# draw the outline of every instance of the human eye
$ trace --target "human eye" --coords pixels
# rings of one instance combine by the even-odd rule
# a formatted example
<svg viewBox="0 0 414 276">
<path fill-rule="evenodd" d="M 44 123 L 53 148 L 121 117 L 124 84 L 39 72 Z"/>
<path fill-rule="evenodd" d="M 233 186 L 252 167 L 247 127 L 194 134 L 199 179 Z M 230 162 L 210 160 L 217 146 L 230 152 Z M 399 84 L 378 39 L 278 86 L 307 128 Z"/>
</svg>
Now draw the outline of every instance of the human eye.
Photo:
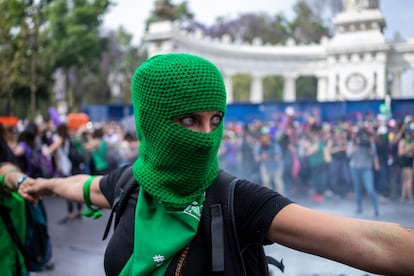
<svg viewBox="0 0 414 276">
<path fill-rule="evenodd" d="M 211 120 L 212 125 L 216 127 L 217 126 L 219 125 L 222 120 L 223 116 L 221 113 L 217 113 L 219 114 L 214 115 Z"/>
<path fill-rule="evenodd" d="M 195 123 L 195 118 L 192 116 L 181 116 L 183 117 L 179 117 L 178 120 L 179 123 L 184 126 L 189 127 L 193 126 Z"/>
</svg>

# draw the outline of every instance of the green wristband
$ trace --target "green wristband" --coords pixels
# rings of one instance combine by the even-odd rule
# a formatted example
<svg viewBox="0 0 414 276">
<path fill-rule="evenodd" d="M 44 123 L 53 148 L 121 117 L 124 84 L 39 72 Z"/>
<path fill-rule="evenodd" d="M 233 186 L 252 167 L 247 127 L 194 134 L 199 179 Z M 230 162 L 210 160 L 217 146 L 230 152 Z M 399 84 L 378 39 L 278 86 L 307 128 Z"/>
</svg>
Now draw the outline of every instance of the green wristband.
<svg viewBox="0 0 414 276">
<path fill-rule="evenodd" d="M 92 182 L 96 177 L 97 176 L 90 176 L 85 182 L 83 186 L 83 195 L 84 201 L 88 209 L 82 212 L 82 215 L 86 217 L 91 217 L 94 219 L 96 219 L 102 216 L 102 215 L 98 208 L 96 208 L 92 207 L 92 204 L 90 198 L 90 186 Z"/>
</svg>

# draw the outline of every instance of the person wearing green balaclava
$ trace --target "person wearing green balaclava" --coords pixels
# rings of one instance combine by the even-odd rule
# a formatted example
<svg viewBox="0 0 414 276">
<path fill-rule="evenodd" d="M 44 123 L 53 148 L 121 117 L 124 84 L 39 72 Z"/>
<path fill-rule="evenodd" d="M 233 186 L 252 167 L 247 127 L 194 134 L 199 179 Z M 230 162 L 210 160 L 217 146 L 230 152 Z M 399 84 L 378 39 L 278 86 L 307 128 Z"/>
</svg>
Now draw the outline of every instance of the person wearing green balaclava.
<svg viewBox="0 0 414 276">
<path fill-rule="evenodd" d="M 104 266 L 106 275 L 211 275 L 215 270 L 212 253 L 212 239 L 206 225 L 212 227 L 213 223 L 208 223 L 208 210 L 215 204 L 204 198 L 213 196 L 210 186 L 224 184 L 214 180 L 220 175 L 217 156 L 223 133 L 223 117 L 226 112 L 226 96 L 223 79 L 218 69 L 210 62 L 200 57 L 186 54 L 166 54 L 150 58 L 135 71 L 132 82 L 132 99 L 136 123 L 137 136 L 140 140 L 139 157 L 132 166 L 120 168 L 104 176 L 77 175 L 65 178 L 39 179 L 24 182 L 18 191 L 25 199 L 33 201 L 44 195 L 56 194 L 70 200 L 86 203 L 93 217 L 99 216 L 90 204 L 105 208 L 119 208 L 116 203 L 121 187 L 117 184 L 128 182 L 128 189 L 140 186 L 139 190 L 132 190 L 122 203 L 126 205 L 105 252 Z M 330 214 L 300 206 L 275 191 L 241 178 L 235 186 L 232 201 L 234 214 L 228 221 L 236 226 L 235 231 L 225 231 L 224 240 L 236 239 L 242 249 L 251 244 L 261 244 L 269 240 L 300 251 L 323 257 L 380 275 L 414 275 L 412 257 L 414 253 L 414 232 L 394 223 L 364 220 Z M 266 275 L 266 271 L 257 270 L 262 261 L 250 257 L 236 262 L 232 260 L 240 250 L 224 242 L 224 274 L 229 275 L 241 275 L 238 271 L 246 269 L 246 275 Z M 131 185 L 125 178 L 132 177 Z M 247 249 L 249 257 L 255 254 Z M 203 204 L 205 209 L 202 224 Z"/>
<path fill-rule="evenodd" d="M 140 140 L 139 157 L 133 165 L 133 174 L 141 188 L 139 192 L 136 211 L 134 244 L 140 245 L 134 247 L 133 254 L 122 271 L 122 275 L 163 275 L 172 257 L 189 243 L 197 232 L 206 190 L 218 175 L 219 169 L 217 154 L 223 135 L 223 125 L 222 121 L 212 132 L 199 132 L 188 129 L 174 122 L 173 118 L 187 114 L 206 111 L 219 111 L 224 115 L 226 108 L 226 96 L 224 84 L 221 74 L 213 64 L 203 58 L 186 54 L 168 54 L 152 57 L 137 69 L 132 79 L 132 98 L 137 134 Z"/>
</svg>

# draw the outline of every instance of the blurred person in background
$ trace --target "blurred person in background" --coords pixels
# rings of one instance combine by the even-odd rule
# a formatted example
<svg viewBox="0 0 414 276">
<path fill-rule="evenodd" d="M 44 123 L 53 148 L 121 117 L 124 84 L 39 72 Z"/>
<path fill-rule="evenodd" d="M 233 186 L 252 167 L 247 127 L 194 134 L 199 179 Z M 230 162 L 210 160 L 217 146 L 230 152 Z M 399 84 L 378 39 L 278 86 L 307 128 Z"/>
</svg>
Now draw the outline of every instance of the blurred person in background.
<svg viewBox="0 0 414 276">
<path fill-rule="evenodd" d="M 405 122 L 404 132 L 402 138 L 399 142 L 398 147 L 398 153 L 400 162 L 402 182 L 401 193 L 401 202 L 406 200 L 411 203 L 413 202 L 413 170 L 414 148 L 414 122 L 411 120 Z"/>
<path fill-rule="evenodd" d="M 19 169 L 19 168 L 13 165 L 16 162 L 14 154 L 9 147 L 5 138 L 5 130 L 1 124 L 0 131 L 0 202 L 1 212 L 9 212 L 19 238 L 24 241 L 26 231 L 25 226 L 21 223 L 16 223 L 26 216 L 25 209 L 25 203 L 23 199 L 11 191 L 16 191 L 18 187 L 17 182 L 20 177 L 24 175 Z M 0 261 L 0 270 L 2 275 L 13 276 L 27 276 L 30 274 L 27 271 L 24 259 L 18 248 L 10 235 L 2 218 L 0 216 L 0 252 L 1 256 Z"/>
<path fill-rule="evenodd" d="M 400 161 L 398 153 L 398 146 L 401 139 L 404 133 L 404 128 L 402 123 L 398 122 L 394 119 L 389 120 L 389 126 L 390 130 L 388 136 L 390 149 L 389 150 L 390 153 L 388 161 L 389 169 L 389 195 L 391 200 L 399 200 L 401 197 L 401 170 Z"/>
<path fill-rule="evenodd" d="M 93 130 L 88 141 L 85 145 L 85 149 L 89 152 L 91 157 L 89 166 L 90 168 L 90 173 L 94 175 L 101 175 L 105 174 L 110 171 L 109 163 L 107 159 L 108 151 L 108 147 L 106 142 L 104 141 L 103 136 L 104 135 L 102 127 L 98 127 Z"/>
<path fill-rule="evenodd" d="M 106 124 L 103 124 L 102 128 L 103 134 L 102 138 L 105 143 L 107 147 L 106 151 L 106 160 L 108 164 L 108 169 L 111 170 L 119 167 L 120 159 L 118 147 L 123 140 L 125 133 L 120 124 L 114 122 Z"/>
<path fill-rule="evenodd" d="M 374 170 L 379 170 L 379 165 L 376 147 L 371 133 L 365 128 L 360 129 L 359 128 L 353 137 L 348 143 L 347 148 L 347 155 L 349 159 L 349 163 L 356 203 L 356 213 L 359 214 L 363 212 L 362 204 L 363 192 L 363 187 L 371 201 L 375 216 L 379 216 L 379 211 L 377 197 L 374 184 Z"/>
<path fill-rule="evenodd" d="M 380 125 L 377 129 L 374 138 L 375 144 L 376 146 L 379 165 L 379 170 L 375 171 L 374 180 L 375 178 L 375 187 L 378 194 L 379 200 L 383 202 L 388 200 L 389 182 L 389 172 L 390 164 L 389 166 L 390 149 L 388 131 L 386 125 Z"/>
<path fill-rule="evenodd" d="M 238 174 L 239 156 L 239 147 L 238 138 L 235 132 L 231 130 L 226 130 L 218 153 L 220 165 L 223 169 L 233 174 Z"/>
<path fill-rule="evenodd" d="M 347 139 L 346 132 L 339 128 L 333 128 L 332 131 L 332 137 L 327 142 L 327 146 L 331 155 L 332 159 L 329 165 L 329 174 L 328 172 L 329 186 L 333 193 L 341 198 L 345 198 L 350 191 L 351 185 L 351 179 L 349 167 L 348 158 L 346 153 L 347 147 Z"/>
<path fill-rule="evenodd" d="M 27 233 L 26 224 L 26 204 L 23 198 L 17 192 L 18 187 L 24 182 L 30 182 L 33 180 L 21 170 L 17 164 L 16 157 L 14 153 L 11 149 L 6 140 L 7 133 L 0 123 L 0 202 L 1 212 L 7 212 L 10 216 L 11 221 L 7 222 L 3 221 L 3 215 L 0 219 L 0 269 L 1 275 L 14 276 L 29 276 L 30 274 L 27 269 L 24 257 L 19 248 L 16 244 L 9 231 L 12 231 L 10 227 L 4 224 L 11 222 L 15 229 L 17 236 L 16 238 L 25 241 Z M 48 262 L 43 268 L 43 270 L 51 270 L 55 267 L 53 262 Z M 45 211 L 42 200 L 38 200 L 36 204 L 40 204 Z"/>
<path fill-rule="evenodd" d="M 72 153 L 77 150 L 72 143 L 69 129 L 66 123 L 60 123 L 56 128 L 56 134 L 54 137 L 53 142 L 46 150 L 47 154 L 52 155 L 54 158 L 56 166 L 56 177 L 65 177 L 67 176 L 81 173 L 81 167 L 84 160 L 80 160 Z M 67 212 L 65 217 L 59 221 L 59 224 L 65 224 L 71 222 L 76 218 L 82 218 L 81 214 L 82 210 L 82 203 L 74 203 L 73 201 L 67 200 Z M 76 214 L 75 211 L 75 206 L 76 204 Z"/>
<path fill-rule="evenodd" d="M 269 126 L 266 125 L 261 128 L 260 133 L 259 142 L 256 146 L 255 153 L 255 159 L 259 165 L 261 177 L 262 182 L 264 186 L 269 188 L 280 193 L 284 193 L 284 188 L 282 176 L 283 172 L 283 168 L 282 151 L 280 146 L 278 142 L 271 134 Z"/>
<path fill-rule="evenodd" d="M 308 134 L 305 140 L 305 149 L 304 154 L 306 157 L 308 165 L 309 175 L 307 182 L 308 186 L 309 186 L 311 199 L 316 202 L 322 202 L 324 199 L 324 194 L 327 188 L 328 174 L 328 167 L 324 152 L 325 150 L 325 145 L 322 139 L 321 134 L 321 130 L 319 126 L 314 126 Z"/>
<path fill-rule="evenodd" d="M 255 159 L 254 152 L 255 144 L 257 143 L 257 139 L 254 135 L 254 132 L 250 129 L 249 125 L 245 124 L 243 128 L 242 135 L 242 139 L 240 147 L 240 177 L 244 178 L 257 183 L 261 183 L 261 180 L 259 166 Z"/>
<path fill-rule="evenodd" d="M 282 151 L 283 165 L 283 169 L 282 176 L 284 187 L 284 191 L 285 195 L 290 197 L 294 195 L 295 192 L 297 192 L 297 183 L 299 175 L 300 167 L 300 162 L 296 146 L 294 142 L 294 137 L 290 130 L 287 130 L 286 133 L 282 134 L 280 140 L 280 146 Z"/>
<path fill-rule="evenodd" d="M 125 132 L 123 139 L 120 142 L 117 148 L 118 149 L 118 153 L 120 158 L 118 166 L 121 167 L 125 166 L 125 165 L 133 163 L 133 162 L 138 156 L 138 152 L 139 142 L 134 136 L 134 135 L 129 132 Z"/>
</svg>

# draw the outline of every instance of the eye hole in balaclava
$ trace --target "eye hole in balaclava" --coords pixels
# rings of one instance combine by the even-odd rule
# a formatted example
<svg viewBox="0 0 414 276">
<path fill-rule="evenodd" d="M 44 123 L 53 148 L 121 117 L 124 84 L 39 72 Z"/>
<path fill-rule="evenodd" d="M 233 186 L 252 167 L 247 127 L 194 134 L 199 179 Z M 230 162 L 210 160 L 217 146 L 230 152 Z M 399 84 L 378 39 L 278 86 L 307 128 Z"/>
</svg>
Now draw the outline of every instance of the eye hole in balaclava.
<svg viewBox="0 0 414 276">
<path fill-rule="evenodd" d="M 190 129 L 194 131 L 203 132 L 210 132 L 219 126 L 223 118 L 223 113 L 216 111 L 205 111 L 207 112 L 187 114 L 183 116 L 174 117 L 172 120 L 183 127 Z"/>
<path fill-rule="evenodd" d="M 155 198 L 172 207 L 179 207 L 186 206 L 201 195 L 212 183 L 218 174 L 218 165 L 217 154 L 223 135 L 223 121 L 220 122 L 214 130 L 208 133 L 192 131 L 174 122 L 172 118 L 198 112 L 211 111 L 218 111 L 224 115 L 226 110 L 226 95 L 223 79 L 217 67 L 210 62 L 200 57 L 187 54 L 166 54 L 153 57 L 148 60 L 137 69 L 133 77 L 132 86 L 132 97 L 137 133 L 140 140 L 139 158 L 134 165 L 134 175 L 141 187 Z"/>
</svg>

